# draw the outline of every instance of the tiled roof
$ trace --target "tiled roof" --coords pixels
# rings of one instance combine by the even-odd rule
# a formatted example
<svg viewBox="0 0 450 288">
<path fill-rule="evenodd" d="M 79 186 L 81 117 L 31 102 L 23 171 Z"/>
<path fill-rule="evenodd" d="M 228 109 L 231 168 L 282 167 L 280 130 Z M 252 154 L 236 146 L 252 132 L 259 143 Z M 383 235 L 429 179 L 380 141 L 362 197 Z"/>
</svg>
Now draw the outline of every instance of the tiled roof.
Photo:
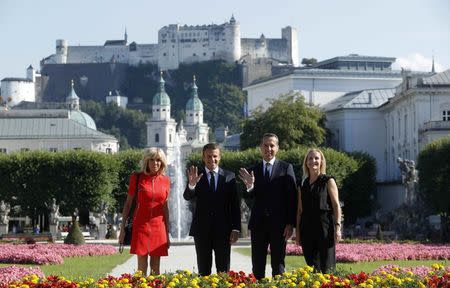
<svg viewBox="0 0 450 288">
<path fill-rule="evenodd" d="M 447 70 L 436 74 L 435 74 L 431 76 L 422 78 L 422 84 L 425 85 L 450 85 L 450 69 Z"/>
<path fill-rule="evenodd" d="M 5 139 L 28 139 L 32 138 L 49 139 L 61 139 L 86 138 L 90 139 L 94 138 L 99 139 L 116 139 L 111 136 L 85 126 L 73 120 L 65 118 L 0 118 L 0 138 Z"/>
<path fill-rule="evenodd" d="M 330 111 L 340 109 L 350 109 L 373 108 L 377 108 L 387 102 L 390 98 L 394 97 L 395 88 L 387 88 L 385 89 L 370 89 L 359 91 L 347 93 L 340 97 L 332 101 L 321 107 L 325 111 Z"/>
</svg>

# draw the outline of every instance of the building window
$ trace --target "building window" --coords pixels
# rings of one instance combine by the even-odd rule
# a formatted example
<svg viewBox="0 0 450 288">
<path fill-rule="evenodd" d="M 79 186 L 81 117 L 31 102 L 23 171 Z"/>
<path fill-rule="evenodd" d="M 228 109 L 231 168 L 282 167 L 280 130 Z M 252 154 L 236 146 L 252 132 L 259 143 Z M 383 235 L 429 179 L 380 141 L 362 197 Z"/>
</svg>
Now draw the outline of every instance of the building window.
<svg viewBox="0 0 450 288">
<path fill-rule="evenodd" d="M 77 151 L 83 149 L 80 147 L 74 147 L 76 148 L 72 148 Z"/>
<path fill-rule="evenodd" d="M 57 148 L 49 148 L 49 151 L 52 152 L 57 152 Z"/>
<path fill-rule="evenodd" d="M 169 134 L 169 143 L 173 142 L 172 141 L 172 134 Z"/>
<path fill-rule="evenodd" d="M 450 110 L 444 110 L 443 113 L 443 121 L 450 121 Z"/>
<path fill-rule="evenodd" d="M 106 148 L 106 153 L 108 154 L 112 154 L 112 148 Z"/>
<path fill-rule="evenodd" d="M 30 149 L 28 148 L 21 148 L 20 151 L 25 152 L 30 151 Z"/>
<path fill-rule="evenodd" d="M 0 153 L 6 154 L 7 153 L 7 149 L 5 148 L 0 148 Z"/>
<path fill-rule="evenodd" d="M 159 135 L 157 132 L 155 135 L 155 142 L 158 143 L 159 141 Z"/>
</svg>

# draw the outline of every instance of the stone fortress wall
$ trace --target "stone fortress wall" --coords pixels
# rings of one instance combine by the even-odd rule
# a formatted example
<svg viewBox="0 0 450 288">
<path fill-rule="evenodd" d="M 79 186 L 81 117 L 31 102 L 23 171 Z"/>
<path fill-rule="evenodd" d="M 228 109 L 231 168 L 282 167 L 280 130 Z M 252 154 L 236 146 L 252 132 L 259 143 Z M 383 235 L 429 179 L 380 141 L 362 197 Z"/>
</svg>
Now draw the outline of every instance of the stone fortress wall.
<svg viewBox="0 0 450 288">
<path fill-rule="evenodd" d="M 182 63 L 189 63 L 213 60 L 224 60 L 228 62 L 242 61 L 247 59 L 270 58 L 282 63 L 295 66 L 299 66 L 297 30 L 289 26 L 282 29 L 281 38 L 277 39 L 266 39 L 263 34 L 258 39 L 241 38 L 240 25 L 232 16 L 229 21 L 220 25 L 202 25 L 192 26 L 173 24 L 162 27 L 158 32 L 158 44 L 138 44 L 134 42 L 128 44 L 126 32 L 123 40 L 109 40 L 102 46 L 70 46 L 66 40 L 60 39 L 56 40 L 56 53 L 44 59 L 41 64 L 69 64 L 92 63 L 125 63 L 131 65 L 136 65 L 140 63 L 150 63 L 157 64 L 160 69 L 176 69 Z"/>
</svg>

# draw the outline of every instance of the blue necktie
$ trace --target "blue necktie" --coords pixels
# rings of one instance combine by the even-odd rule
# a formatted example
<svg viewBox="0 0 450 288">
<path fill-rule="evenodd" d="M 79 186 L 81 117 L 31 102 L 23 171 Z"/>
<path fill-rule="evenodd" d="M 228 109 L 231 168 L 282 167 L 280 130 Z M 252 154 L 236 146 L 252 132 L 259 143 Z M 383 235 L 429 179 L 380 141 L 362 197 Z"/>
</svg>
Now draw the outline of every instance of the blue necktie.
<svg viewBox="0 0 450 288">
<path fill-rule="evenodd" d="M 266 163 L 265 172 L 265 173 L 264 177 L 266 182 L 269 183 L 270 181 L 270 165 L 271 165 L 270 163 Z"/>
<path fill-rule="evenodd" d="M 209 187 L 211 192 L 215 192 L 215 179 L 214 172 L 212 171 L 208 172 L 210 173 L 210 187 Z"/>
</svg>

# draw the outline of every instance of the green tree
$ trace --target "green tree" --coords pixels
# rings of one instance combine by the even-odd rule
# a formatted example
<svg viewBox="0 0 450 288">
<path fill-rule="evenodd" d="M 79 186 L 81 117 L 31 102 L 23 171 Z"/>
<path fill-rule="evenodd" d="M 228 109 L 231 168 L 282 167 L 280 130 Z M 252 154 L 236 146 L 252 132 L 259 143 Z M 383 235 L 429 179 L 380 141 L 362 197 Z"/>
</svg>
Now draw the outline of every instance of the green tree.
<svg viewBox="0 0 450 288">
<path fill-rule="evenodd" d="M 447 239 L 450 238 L 448 228 L 450 221 L 450 187 L 450 135 L 426 145 L 424 148 L 419 154 L 418 160 L 419 180 L 419 188 L 420 194 L 433 212 L 441 215 L 443 231 L 443 239 Z"/>
<path fill-rule="evenodd" d="M 278 99 L 272 101 L 270 106 L 265 112 L 260 108 L 253 112 L 251 116 L 244 121 L 243 130 L 241 137 L 241 148 L 245 149 L 258 146 L 261 138 L 264 133 L 271 132 L 277 134 L 280 141 L 279 146 L 283 149 L 289 149 L 300 145 L 313 146 L 318 146 L 324 142 L 326 132 L 324 126 L 325 119 L 324 114 L 316 107 L 307 105 L 300 93 L 295 92 L 283 95 Z"/>
<path fill-rule="evenodd" d="M 114 135 L 119 141 L 119 145 L 122 150 L 132 148 L 143 148 L 146 144 L 146 125 L 145 123 L 148 116 L 140 111 L 122 108 L 117 106 L 117 104 L 113 102 L 106 104 L 100 103 L 90 100 L 82 103 L 82 110 L 91 116 L 94 120 L 99 130 L 105 133 Z"/>
<path fill-rule="evenodd" d="M 305 66 L 309 67 L 317 63 L 317 59 L 313 58 L 303 58 L 301 64 L 305 65 Z"/>
</svg>

